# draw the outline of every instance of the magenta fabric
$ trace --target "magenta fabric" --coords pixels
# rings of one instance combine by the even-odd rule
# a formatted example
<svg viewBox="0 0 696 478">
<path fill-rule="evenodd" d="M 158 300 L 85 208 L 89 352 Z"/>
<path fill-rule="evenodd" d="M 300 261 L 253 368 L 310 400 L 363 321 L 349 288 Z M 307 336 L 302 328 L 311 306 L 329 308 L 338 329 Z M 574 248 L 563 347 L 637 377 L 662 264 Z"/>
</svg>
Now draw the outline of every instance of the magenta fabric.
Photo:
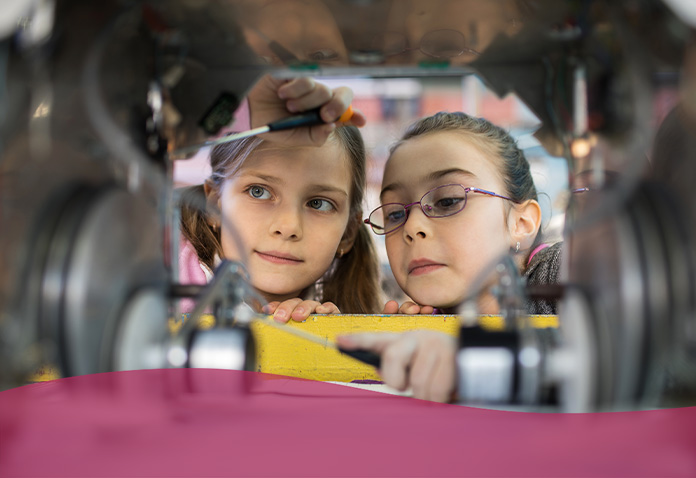
<svg viewBox="0 0 696 478">
<path fill-rule="evenodd" d="M 650 411 L 588 414 L 545 414 L 497 411 L 433 403 L 330 384 L 255 373 L 196 369 L 179 369 L 109 373 L 63 379 L 0 392 L 0 476 L 154 477 L 215 476 L 493 476 L 578 477 L 639 476 L 682 477 L 696 475 L 696 407 Z"/>
<path fill-rule="evenodd" d="M 549 244 L 541 244 L 534 249 L 531 253 L 528 260 L 528 264 L 527 265 L 531 264 L 531 262 L 534 256 L 540 251 L 546 248 L 550 247 Z"/>
</svg>

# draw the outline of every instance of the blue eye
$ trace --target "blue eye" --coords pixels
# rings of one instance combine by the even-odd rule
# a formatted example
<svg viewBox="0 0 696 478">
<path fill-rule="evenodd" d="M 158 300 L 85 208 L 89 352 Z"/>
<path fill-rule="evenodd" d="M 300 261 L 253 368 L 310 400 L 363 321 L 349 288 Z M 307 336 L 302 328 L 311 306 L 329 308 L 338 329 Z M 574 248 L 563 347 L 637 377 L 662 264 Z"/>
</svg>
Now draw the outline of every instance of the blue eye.
<svg viewBox="0 0 696 478">
<path fill-rule="evenodd" d="M 311 208 L 318 211 L 330 211 L 336 209 L 330 201 L 322 199 L 313 199 L 308 201 L 307 205 Z"/>
<path fill-rule="evenodd" d="M 256 199 L 270 199 L 271 195 L 268 190 L 260 186 L 252 186 L 247 189 L 247 193 L 252 197 Z"/>
<path fill-rule="evenodd" d="M 389 212 L 385 216 L 385 222 L 388 224 L 399 224 L 405 221 L 406 213 L 405 209 L 402 208 L 395 211 Z"/>
</svg>

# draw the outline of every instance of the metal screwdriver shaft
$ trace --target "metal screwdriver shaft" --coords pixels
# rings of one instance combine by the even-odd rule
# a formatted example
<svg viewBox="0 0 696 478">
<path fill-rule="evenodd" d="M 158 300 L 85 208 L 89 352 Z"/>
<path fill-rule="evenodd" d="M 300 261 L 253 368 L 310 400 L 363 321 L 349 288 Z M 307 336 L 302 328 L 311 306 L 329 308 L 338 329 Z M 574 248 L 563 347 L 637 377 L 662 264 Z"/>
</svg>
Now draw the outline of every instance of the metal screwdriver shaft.
<svg viewBox="0 0 696 478">
<path fill-rule="evenodd" d="M 198 151 L 203 148 L 210 147 L 220 144 L 237 140 L 256 135 L 265 133 L 270 131 L 269 126 L 266 125 L 261 127 L 256 128 L 243 132 L 231 134 L 217 139 L 208 141 L 190 146 L 177 149 L 172 152 L 171 155 L 174 159 L 179 159 L 180 156 L 184 156 Z"/>
</svg>

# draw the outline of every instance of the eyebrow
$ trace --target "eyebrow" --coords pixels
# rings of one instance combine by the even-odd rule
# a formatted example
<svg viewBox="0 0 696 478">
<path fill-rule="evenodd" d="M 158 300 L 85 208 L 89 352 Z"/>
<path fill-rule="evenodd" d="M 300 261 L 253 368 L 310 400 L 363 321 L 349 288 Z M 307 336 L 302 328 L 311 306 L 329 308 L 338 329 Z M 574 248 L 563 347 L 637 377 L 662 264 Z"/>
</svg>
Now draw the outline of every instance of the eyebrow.
<svg viewBox="0 0 696 478">
<path fill-rule="evenodd" d="M 324 184 L 311 184 L 308 189 L 314 194 L 321 193 L 336 193 L 348 197 L 349 193 L 343 189 L 335 186 Z M 239 175 L 242 176 L 250 176 L 271 183 L 280 184 L 284 184 L 285 182 L 283 178 L 253 171 L 247 171 Z"/>
<path fill-rule="evenodd" d="M 420 182 L 430 182 L 435 181 L 449 175 L 454 174 L 465 175 L 473 178 L 477 176 L 473 172 L 459 168 L 450 168 L 432 172 L 423 178 Z M 380 192 L 380 198 L 387 192 L 395 190 L 403 189 L 406 187 L 402 184 L 404 183 L 397 182 L 386 185 Z"/>
<path fill-rule="evenodd" d="M 284 183 L 283 179 L 279 177 L 265 174 L 259 172 L 251 171 L 246 171 L 239 174 L 240 177 L 251 176 L 268 182 L 275 183 Z"/>
<path fill-rule="evenodd" d="M 313 193 L 336 193 L 346 197 L 349 195 L 347 191 L 341 188 L 333 186 L 327 185 L 317 184 L 315 185 L 311 185 L 308 189 Z"/>
</svg>

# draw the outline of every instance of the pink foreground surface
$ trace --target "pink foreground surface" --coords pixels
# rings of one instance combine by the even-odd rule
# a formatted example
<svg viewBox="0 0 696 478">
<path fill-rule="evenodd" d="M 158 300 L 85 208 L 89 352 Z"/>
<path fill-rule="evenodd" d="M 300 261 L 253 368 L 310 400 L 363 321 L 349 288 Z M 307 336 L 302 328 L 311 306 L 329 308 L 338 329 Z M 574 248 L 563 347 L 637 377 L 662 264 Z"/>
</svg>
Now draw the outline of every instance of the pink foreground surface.
<svg viewBox="0 0 696 478">
<path fill-rule="evenodd" d="M 31 385 L 0 392 L 0 476 L 172 476 L 663 476 L 696 476 L 696 407 L 650 411 L 591 414 L 544 414 L 496 411 L 438 404 L 335 385 L 248 372 L 185 369 L 124 372 L 84 376 Z"/>
</svg>

